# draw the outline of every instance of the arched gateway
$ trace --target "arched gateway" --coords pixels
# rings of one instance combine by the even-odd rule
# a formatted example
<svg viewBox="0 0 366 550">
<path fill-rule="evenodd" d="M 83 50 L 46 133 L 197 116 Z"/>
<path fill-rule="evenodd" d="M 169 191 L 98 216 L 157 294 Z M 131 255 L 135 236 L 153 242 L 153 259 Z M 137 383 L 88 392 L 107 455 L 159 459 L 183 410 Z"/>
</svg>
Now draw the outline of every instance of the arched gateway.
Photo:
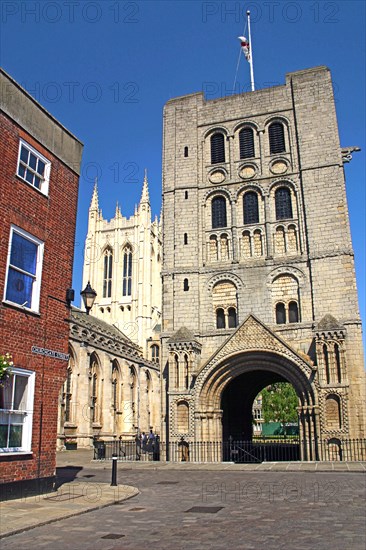
<svg viewBox="0 0 366 550">
<path fill-rule="evenodd" d="M 251 314 L 233 335 L 199 372 L 194 385 L 194 429 L 196 441 L 222 441 L 231 436 L 244 439 L 251 439 L 252 429 L 252 406 L 254 398 L 266 386 L 272 383 L 286 381 L 292 384 L 299 398 L 299 422 L 301 446 L 300 452 L 302 460 L 313 460 L 317 458 L 316 439 L 319 434 L 318 401 L 317 397 L 318 393 L 315 377 L 316 369 L 309 358 L 302 357 Z"/>
</svg>

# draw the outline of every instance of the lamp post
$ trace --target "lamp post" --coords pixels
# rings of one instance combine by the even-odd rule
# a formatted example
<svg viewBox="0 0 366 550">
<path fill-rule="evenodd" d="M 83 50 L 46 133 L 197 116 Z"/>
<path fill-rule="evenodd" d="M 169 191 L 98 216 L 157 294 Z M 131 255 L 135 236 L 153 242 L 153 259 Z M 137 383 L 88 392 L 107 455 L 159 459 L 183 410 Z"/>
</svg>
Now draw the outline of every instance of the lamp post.
<svg viewBox="0 0 366 550">
<path fill-rule="evenodd" d="M 80 292 L 81 295 L 83 300 L 86 311 L 86 313 L 88 316 L 90 311 L 93 306 L 95 299 L 97 295 L 96 291 L 91 287 L 90 282 L 89 280 L 84 290 Z"/>
</svg>

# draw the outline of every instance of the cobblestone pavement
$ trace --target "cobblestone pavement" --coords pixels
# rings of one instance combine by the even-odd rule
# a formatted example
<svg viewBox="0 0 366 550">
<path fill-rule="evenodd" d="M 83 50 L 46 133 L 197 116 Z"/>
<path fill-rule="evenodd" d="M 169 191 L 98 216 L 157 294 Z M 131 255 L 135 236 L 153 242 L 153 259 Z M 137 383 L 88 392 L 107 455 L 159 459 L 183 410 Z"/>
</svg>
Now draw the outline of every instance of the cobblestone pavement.
<svg viewBox="0 0 366 550">
<path fill-rule="evenodd" d="M 366 546 L 365 527 L 365 475 L 359 472 L 211 471 L 147 470 L 131 468 L 128 464 L 119 464 L 118 482 L 139 488 L 140 494 L 127 501 L 5 538 L 1 542 L 1 550 L 15 549 L 90 550 L 115 550 L 152 548 L 178 550 L 224 549 L 313 550 L 364 550 Z M 101 483 L 110 481 L 110 465 L 87 466 L 77 473 L 77 477 L 88 483 Z M 66 460 L 64 474 L 68 475 Z"/>
</svg>

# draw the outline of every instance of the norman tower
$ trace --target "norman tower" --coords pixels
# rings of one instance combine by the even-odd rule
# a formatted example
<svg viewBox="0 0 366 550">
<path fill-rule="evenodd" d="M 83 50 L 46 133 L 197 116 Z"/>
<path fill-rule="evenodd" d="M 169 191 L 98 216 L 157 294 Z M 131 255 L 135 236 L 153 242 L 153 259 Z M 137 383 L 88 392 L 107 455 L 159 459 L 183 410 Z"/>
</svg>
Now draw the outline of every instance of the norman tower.
<svg viewBox="0 0 366 550">
<path fill-rule="evenodd" d="M 115 217 L 109 221 L 104 219 L 99 205 L 97 185 L 95 185 L 89 211 L 88 230 L 85 246 L 83 278 L 83 289 L 88 281 L 98 294 L 91 313 L 96 317 L 115 326 L 142 348 L 145 357 L 158 361 L 159 354 L 158 342 L 151 346 L 151 342 L 157 339 L 156 330 L 159 326 L 161 313 L 161 227 L 157 218 L 152 222 L 147 177 L 145 173 L 140 203 L 135 209 L 134 215 L 129 218 L 123 217 L 117 203 Z"/>
<path fill-rule="evenodd" d="M 320 436 L 340 448 L 344 438 L 365 436 L 365 384 L 360 321 L 343 169 L 353 148 L 344 149 L 340 147 L 330 71 L 324 66 L 287 74 L 285 85 L 208 101 L 201 92 L 173 99 L 166 104 L 164 114 L 163 187 L 163 293 L 162 368 L 165 386 L 162 395 L 167 438 L 173 441 L 183 436 L 188 440 L 219 441 L 231 435 L 248 439 L 252 436 L 252 406 L 254 398 L 263 387 L 277 381 L 291 381 L 299 397 L 299 419 L 303 458 L 317 458 L 316 438 Z"/>
</svg>

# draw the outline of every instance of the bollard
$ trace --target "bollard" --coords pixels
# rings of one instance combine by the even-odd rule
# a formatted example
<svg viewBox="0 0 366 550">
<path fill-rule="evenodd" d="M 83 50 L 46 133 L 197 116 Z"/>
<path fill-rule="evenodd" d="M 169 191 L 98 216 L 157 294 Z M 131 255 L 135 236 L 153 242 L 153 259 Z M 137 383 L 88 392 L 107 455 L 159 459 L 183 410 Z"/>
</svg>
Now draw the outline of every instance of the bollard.
<svg viewBox="0 0 366 550">
<path fill-rule="evenodd" d="M 111 486 L 117 486 L 117 464 L 118 456 L 115 454 L 113 454 L 112 457 L 112 475 Z"/>
</svg>

